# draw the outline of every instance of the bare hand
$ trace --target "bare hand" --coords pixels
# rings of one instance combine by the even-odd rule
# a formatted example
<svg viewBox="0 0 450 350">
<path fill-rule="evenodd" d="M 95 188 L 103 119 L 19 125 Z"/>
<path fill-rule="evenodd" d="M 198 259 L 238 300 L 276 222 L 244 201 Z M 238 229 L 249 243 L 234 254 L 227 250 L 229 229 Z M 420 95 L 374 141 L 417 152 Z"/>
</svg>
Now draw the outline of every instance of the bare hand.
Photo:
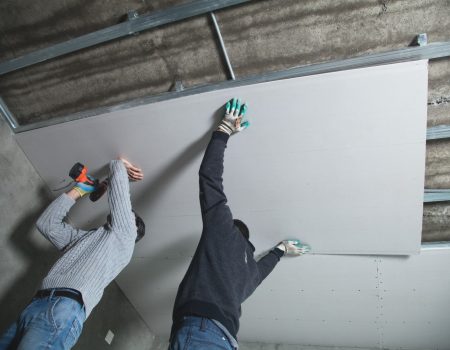
<svg viewBox="0 0 450 350">
<path fill-rule="evenodd" d="M 127 160 L 125 158 L 119 157 L 119 161 L 120 159 L 124 164 L 127 171 L 128 176 L 131 181 L 138 181 L 143 179 L 143 170 L 137 167 L 132 164 Z"/>
</svg>

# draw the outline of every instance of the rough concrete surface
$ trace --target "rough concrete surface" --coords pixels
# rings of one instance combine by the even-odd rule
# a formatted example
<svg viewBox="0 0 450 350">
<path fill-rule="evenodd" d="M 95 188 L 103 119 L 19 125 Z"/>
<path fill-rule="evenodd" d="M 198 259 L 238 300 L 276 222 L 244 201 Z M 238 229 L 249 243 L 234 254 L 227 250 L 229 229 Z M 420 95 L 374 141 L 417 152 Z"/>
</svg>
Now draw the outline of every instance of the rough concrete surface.
<svg viewBox="0 0 450 350">
<path fill-rule="evenodd" d="M 168 91 L 175 80 L 182 80 L 185 86 L 200 85 L 227 79 L 222 59 L 217 49 L 217 42 L 208 16 L 199 17 L 148 31 L 135 36 L 121 39 L 15 72 L 8 74 L 0 79 L 0 93 L 21 123 L 27 123 L 103 106 L 113 105 L 136 98 Z M 263 0 L 219 11 L 217 16 L 230 57 L 237 77 L 245 76 L 307 64 L 406 47 L 418 33 L 427 32 L 431 41 L 449 41 L 450 23 L 450 7 L 447 0 L 411 1 L 346 0 L 331 2 L 327 1 Z M 51 2 L 38 11 L 39 6 L 28 0 L 2 2 L 5 21 L 0 24 L 1 53 L 14 56 L 117 23 L 128 9 L 136 8 L 143 12 L 181 3 L 177 1 L 163 2 L 113 1 L 105 6 L 98 0 L 81 5 L 75 1 Z M 448 98 L 449 60 L 444 59 L 430 65 L 430 99 Z"/>
<path fill-rule="evenodd" d="M 436 189 L 441 189 L 450 188 L 450 140 L 437 140 L 427 142 L 427 158 L 426 169 L 425 188 Z"/>
<path fill-rule="evenodd" d="M 423 224 L 422 239 L 423 242 L 444 241 L 450 241 L 450 204 L 434 203 L 424 204 Z"/>
<path fill-rule="evenodd" d="M 0 335 L 17 318 L 21 311 L 31 299 L 38 288 L 42 279 L 60 254 L 35 228 L 35 223 L 38 217 L 48 204 L 50 200 L 50 195 L 44 187 L 43 182 L 16 143 L 9 128 L 0 117 L 0 276 L 0 308 L 1 312 L 0 323 Z M 114 281 L 107 289 L 101 302 L 94 310 L 87 322 L 79 342 L 75 349 L 150 349 L 153 339 L 152 334 Z M 110 347 L 104 339 L 109 328 L 117 335 Z"/>
</svg>

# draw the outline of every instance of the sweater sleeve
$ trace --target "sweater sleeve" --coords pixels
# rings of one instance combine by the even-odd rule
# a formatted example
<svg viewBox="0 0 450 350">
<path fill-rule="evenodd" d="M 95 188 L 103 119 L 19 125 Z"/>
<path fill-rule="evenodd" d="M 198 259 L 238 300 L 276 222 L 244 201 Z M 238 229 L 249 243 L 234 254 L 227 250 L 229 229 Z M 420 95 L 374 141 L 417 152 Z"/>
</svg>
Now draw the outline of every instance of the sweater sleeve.
<svg viewBox="0 0 450 350">
<path fill-rule="evenodd" d="M 62 250 L 72 242 L 87 232 L 73 227 L 64 221 L 70 208 L 75 204 L 74 200 L 66 194 L 62 194 L 50 204 L 38 219 L 36 225 L 41 234 L 49 240 L 58 250 Z"/>
<path fill-rule="evenodd" d="M 283 255 L 284 254 L 282 250 L 275 248 L 274 248 L 267 254 L 257 262 L 257 264 L 259 271 L 260 275 L 260 279 L 259 283 L 260 283 L 272 272 L 274 268 L 280 260 L 280 259 Z"/>
<path fill-rule="evenodd" d="M 114 231 L 118 231 L 122 233 L 127 232 L 134 233 L 136 236 L 136 226 L 134 213 L 132 211 L 129 189 L 129 181 L 125 166 L 121 160 L 114 160 L 110 162 L 110 172 L 108 188 L 108 199 L 111 215 L 111 229 Z"/>
<path fill-rule="evenodd" d="M 222 175 L 224 170 L 224 153 L 229 136 L 223 132 L 215 131 L 209 143 L 202 161 L 199 172 L 200 204 L 204 225 L 213 224 L 230 224 L 232 221 L 232 214 L 227 204 L 227 199 L 224 192 Z"/>
</svg>

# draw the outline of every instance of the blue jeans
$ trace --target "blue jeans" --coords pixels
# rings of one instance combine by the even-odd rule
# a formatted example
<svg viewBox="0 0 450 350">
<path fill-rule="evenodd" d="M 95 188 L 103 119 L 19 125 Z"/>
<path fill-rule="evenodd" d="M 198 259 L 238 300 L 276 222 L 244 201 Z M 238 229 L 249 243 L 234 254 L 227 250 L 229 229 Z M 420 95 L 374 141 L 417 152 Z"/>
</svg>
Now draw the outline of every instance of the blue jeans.
<svg viewBox="0 0 450 350">
<path fill-rule="evenodd" d="M 188 316 L 184 318 L 181 326 L 172 337 L 168 350 L 212 350 L 216 349 L 225 350 L 234 350 L 228 339 L 221 329 L 213 322 L 207 318 L 192 316 Z"/>
<path fill-rule="evenodd" d="M 85 308 L 76 301 L 68 297 L 50 295 L 44 298 L 34 298 L 21 314 L 17 321 L 11 325 L 9 329 L 0 337 L 0 350 L 39 350 L 48 349 L 57 350 L 62 349 L 67 350 L 72 348 L 80 336 L 85 318 Z"/>
</svg>

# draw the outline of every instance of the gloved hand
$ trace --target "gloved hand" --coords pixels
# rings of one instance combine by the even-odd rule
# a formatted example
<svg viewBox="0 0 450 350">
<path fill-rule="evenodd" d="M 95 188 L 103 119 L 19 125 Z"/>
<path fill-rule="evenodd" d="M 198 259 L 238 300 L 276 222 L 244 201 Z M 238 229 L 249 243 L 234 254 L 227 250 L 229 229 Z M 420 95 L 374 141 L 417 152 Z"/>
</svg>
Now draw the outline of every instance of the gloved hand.
<svg viewBox="0 0 450 350">
<path fill-rule="evenodd" d="M 251 124 L 247 121 L 242 121 L 242 120 L 246 113 L 248 107 L 245 103 L 241 105 L 240 99 L 233 98 L 232 100 L 228 101 L 225 107 L 225 113 L 224 118 L 216 130 L 224 132 L 230 135 L 234 133 L 242 131 Z"/>
<path fill-rule="evenodd" d="M 82 198 L 85 194 L 89 194 L 95 191 L 97 187 L 98 183 L 98 180 L 87 174 L 85 180 L 82 182 L 76 182 L 75 186 L 72 188 L 75 190 L 79 193 Z"/>
<path fill-rule="evenodd" d="M 284 256 L 299 256 L 304 254 L 310 251 L 310 246 L 305 244 L 303 244 L 298 240 L 293 239 L 291 240 L 285 240 L 279 243 L 276 247 L 277 248 L 283 251 L 284 251 Z"/>
</svg>

